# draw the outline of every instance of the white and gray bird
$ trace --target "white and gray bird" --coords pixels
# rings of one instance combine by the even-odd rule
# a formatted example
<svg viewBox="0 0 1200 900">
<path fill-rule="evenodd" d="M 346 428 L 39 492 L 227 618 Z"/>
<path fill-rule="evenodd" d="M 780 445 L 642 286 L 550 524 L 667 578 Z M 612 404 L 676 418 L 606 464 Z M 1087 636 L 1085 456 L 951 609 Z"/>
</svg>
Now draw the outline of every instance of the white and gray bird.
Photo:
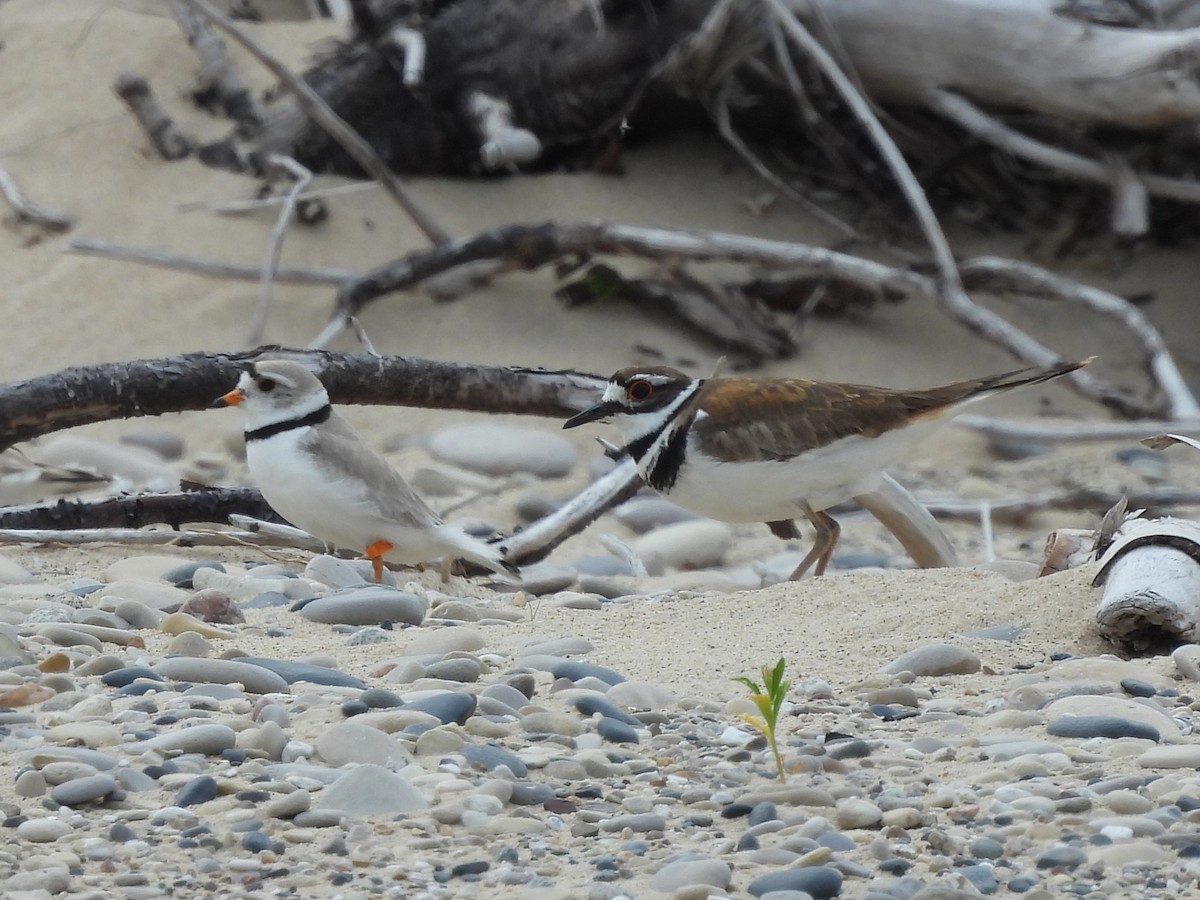
<svg viewBox="0 0 1200 900">
<path fill-rule="evenodd" d="M 250 473 L 268 503 L 285 519 L 318 538 L 339 547 L 360 551 L 372 561 L 376 582 L 381 581 L 384 560 L 413 565 L 446 556 L 466 559 L 501 573 L 514 574 L 517 568 L 505 560 L 498 545 L 487 543 L 444 521 L 423 502 L 403 479 L 331 406 L 326 389 L 316 375 L 300 364 L 291 360 L 270 359 L 256 361 L 241 376 L 236 387 L 217 400 L 215 406 L 242 406 L 246 415 L 246 451 Z"/>
</svg>

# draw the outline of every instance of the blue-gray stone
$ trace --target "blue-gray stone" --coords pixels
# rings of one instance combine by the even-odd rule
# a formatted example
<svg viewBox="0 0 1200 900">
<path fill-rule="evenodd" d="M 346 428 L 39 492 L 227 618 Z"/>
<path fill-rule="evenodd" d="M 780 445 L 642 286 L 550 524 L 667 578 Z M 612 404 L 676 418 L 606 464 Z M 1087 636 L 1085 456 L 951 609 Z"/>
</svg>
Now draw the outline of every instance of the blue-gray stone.
<svg viewBox="0 0 1200 900">
<path fill-rule="evenodd" d="M 384 688 L 373 687 L 365 689 L 358 699 L 368 707 L 374 709 L 394 709 L 404 705 L 403 699 L 396 693 Z"/>
<path fill-rule="evenodd" d="M 991 866 L 984 865 L 969 865 L 955 870 L 968 879 L 979 892 L 986 895 L 995 893 L 1000 888 Z"/>
<path fill-rule="evenodd" d="M 972 841 L 969 846 L 969 851 L 971 855 L 979 859 L 995 860 L 1001 858 L 1004 852 L 1004 847 L 1000 842 L 994 839 L 986 837 L 980 837 Z"/>
<path fill-rule="evenodd" d="M 1078 738 L 1123 738 L 1127 737 L 1146 739 L 1158 742 L 1161 736 L 1158 730 L 1149 724 L 1114 716 L 1064 716 L 1048 723 L 1046 728 L 1048 735 Z"/>
<path fill-rule="evenodd" d="M 276 591 L 265 591 L 248 600 L 239 603 L 239 607 L 243 609 L 254 609 L 269 608 L 287 606 L 291 601 L 283 593 Z"/>
<path fill-rule="evenodd" d="M 1038 869 L 1042 869 L 1063 867 L 1073 869 L 1087 861 L 1087 852 L 1081 848 L 1067 845 L 1058 845 L 1037 855 L 1035 862 Z"/>
<path fill-rule="evenodd" d="M 1158 692 L 1153 685 L 1138 679 L 1131 678 L 1121 679 L 1120 686 L 1124 691 L 1132 696 L 1146 698 L 1155 696 Z"/>
<path fill-rule="evenodd" d="M 161 675 L 146 666 L 127 666 L 104 673 L 101 677 L 101 682 L 107 686 L 121 688 L 140 678 L 153 680 L 161 684 L 165 681 Z"/>
<path fill-rule="evenodd" d="M 213 560 L 203 560 L 205 561 L 190 562 L 175 567 L 161 574 L 162 579 L 171 583 L 180 588 L 194 589 L 193 578 L 196 571 L 203 568 L 212 569 L 225 574 L 226 569 L 221 562 Z"/>
<path fill-rule="evenodd" d="M 158 692 L 163 690 L 163 681 L 161 677 L 157 680 L 151 680 L 147 678 L 139 678 L 129 684 L 124 685 L 115 692 L 115 696 L 140 696 L 150 692 Z"/>
<path fill-rule="evenodd" d="M 465 744 L 459 752 L 470 765 L 490 771 L 502 766 L 506 767 L 518 778 L 525 777 L 528 771 L 526 765 L 517 755 L 506 749 L 495 744 L 488 743 L 484 744 Z"/>
<path fill-rule="evenodd" d="M 439 719 L 442 724 L 455 723 L 461 725 L 474 713 L 476 706 L 476 697 L 471 694 L 447 691 L 406 704 L 405 709 L 429 713 Z"/>
<path fill-rule="evenodd" d="M 110 827 L 108 833 L 108 839 L 114 843 L 123 843 L 137 839 L 137 835 L 125 822 L 117 822 Z"/>
<path fill-rule="evenodd" d="M 583 714 L 589 716 L 598 713 L 603 716 L 614 719 L 636 728 L 642 727 L 643 723 L 631 714 L 599 694 L 587 694 L 577 697 L 572 701 L 572 705 Z"/>
<path fill-rule="evenodd" d="M 756 835 L 751 832 L 745 832 L 738 841 L 735 850 L 738 852 L 742 852 L 758 850 L 760 847 L 760 843 Z"/>
<path fill-rule="evenodd" d="M 236 661 L 261 667 L 277 674 L 290 684 L 302 681 L 325 686 L 336 686 L 363 689 L 367 686 L 355 676 L 327 667 L 301 662 L 249 656 L 236 657 Z"/>
<path fill-rule="evenodd" d="M 639 743 L 640 739 L 637 730 L 622 721 L 604 715 L 597 723 L 597 732 L 604 740 L 614 743 Z"/>
<path fill-rule="evenodd" d="M 871 704 L 869 707 L 870 712 L 886 722 L 895 721 L 917 716 L 918 710 L 906 707 L 888 704 Z"/>
<path fill-rule="evenodd" d="M 264 851 L 270 848 L 271 842 L 269 836 L 260 830 L 250 830 L 242 836 L 241 843 L 242 848 L 250 852 L 259 852 Z"/>
<path fill-rule="evenodd" d="M 515 805 L 540 805 L 554 799 L 556 795 L 554 789 L 547 784 L 535 782 L 512 782 L 510 802 Z"/>
<path fill-rule="evenodd" d="M 769 801 L 762 801 L 753 806 L 748 816 L 748 822 L 750 826 L 755 826 L 767 822 L 779 819 L 778 810 L 775 804 Z"/>
<path fill-rule="evenodd" d="M 174 802 L 174 806 L 187 807 L 204 803 L 216 798 L 218 791 L 218 786 L 216 780 L 210 776 L 204 775 L 191 780 L 182 787 L 177 794 Z"/>
<path fill-rule="evenodd" d="M 106 773 L 96 774 L 72 779 L 55 786 L 50 794 L 52 800 L 66 807 L 73 807 L 96 801 L 102 800 L 118 788 L 113 776 Z"/>
<path fill-rule="evenodd" d="M 816 900 L 835 897 L 840 894 L 843 878 L 838 870 L 823 866 L 814 866 L 779 871 L 766 874 L 754 879 L 746 889 L 752 896 L 759 897 L 773 891 L 803 891 L 809 894 Z"/>
<path fill-rule="evenodd" d="M 853 839 L 841 832 L 837 831 L 826 831 L 817 837 L 816 841 L 819 846 L 822 846 L 834 851 L 849 851 L 855 848 L 856 844 Z"/>
<path fill-rule="evenodd" d="M 589 677 L 593 677 L 607 684 L 612 685 L 624 682 L 627 678 L 614 670 L 599 665 L 570 660 L 562 660 L 552 665 L 549 670 L 553 678 L 565 678 L 575 683 Z"/>
<path fill-rule="evenodd" d="M 1010 891 L 1016 893 L 1023 893 L 1028 891 L 1037 886 L 1038 882 L 1035 878 L 1028 876 L 1019 876 L 1009 880 L 1006 884 L 1006 888 Z"/>
<path fill-rule="evenodd" d="M 310 621 L 327 624 L 364 626 L 379 625 L 385 622 L 419 625 L 426 615 L 427 607 L 425 600 L 414 594 L 387 587 L 376 585 L 333 592 L 305 604 L 300 610 L 300 614 Z"/>
</svg>

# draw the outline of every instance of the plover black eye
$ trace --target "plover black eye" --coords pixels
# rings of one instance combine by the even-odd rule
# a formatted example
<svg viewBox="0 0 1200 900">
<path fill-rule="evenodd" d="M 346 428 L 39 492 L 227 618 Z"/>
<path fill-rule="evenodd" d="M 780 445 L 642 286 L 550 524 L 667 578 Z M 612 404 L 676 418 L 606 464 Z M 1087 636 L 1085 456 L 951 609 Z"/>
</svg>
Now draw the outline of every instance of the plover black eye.
<svg viewBox="0 0 1200 900">
<path fill-rule="evenodd" d="M 639 402 L 648 399 L 653 393 L 653 385 L 648 380 L 640 379 L 632 382 L 628 385 L 626 392 L 629 399 Z"/>
<path fill-rule="evenodd" d="M 277 385 L 276 381 L 270 378 L 262 378 L 257 381 L 257 385 L 260 390 L 264 392 L 270 392 L 274 390 Z"/>
</svg>

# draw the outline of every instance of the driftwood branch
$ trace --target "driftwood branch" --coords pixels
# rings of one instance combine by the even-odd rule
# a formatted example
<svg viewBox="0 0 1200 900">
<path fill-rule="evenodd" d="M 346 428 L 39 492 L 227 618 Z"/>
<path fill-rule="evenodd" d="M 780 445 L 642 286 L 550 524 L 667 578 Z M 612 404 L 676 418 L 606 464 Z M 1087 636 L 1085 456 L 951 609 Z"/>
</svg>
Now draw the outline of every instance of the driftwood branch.
<svg viewBox="0 0 1200 900">
<path fill-rule="evenodd" d="M 262 64 L 291 91 L 306 114 L 332 137 L 359 166 L 386 189 L 389 194 L 429 239 L 434 244 L 444 243 L 449 237 L 391 171 L 373 148 L 346 123 L 311 86 L 290 71 L 280 60 L 251 38 L 234 22 L 205 0 L 180 0 L 236 41 Z"/>
<path fill-rule="evenodd" d="M 882 295 L 923 296 L 939 302 L 944 294 L 935 278 L 836 251 L 806 245 L 719 232 L 659 229 L 625 225 L 598 220 L 506 226 L 426 250 L 416 251 L 384 265 L 341 287 L 329 324 L 313 343 L 320 347 L 342 332 L 347 316 L 357 316 L 365 305 L 390 292 L 409 289 L 446 270 L 485 260 L 504 260 L 517 268 L 534 269 L 560 259 L 600 254 L 633 256 L 660 260 L 727 261 L 769 267 L 802 269 Z M 1041 364 L 1059 357 L 991 312 L 968 301 L 969 307 L 950 314 L 985 338 L 1001 345 L 1028 364 Z M 1148 408 L 1087 372 L 1077 371 L 1068 376 L 1080 392 L 1126 418 L 1147 415 Z"/>
<path fill-rule="evenodd" d="M 294 214 L 298 197 L 312 180 L 312 172 L 291 158 L 273 154 L 268 157 L 268 165 L 293 178 L 293 184 L 286 193 L 284 204 L 279 212 L 264 253 L 259 286 L 259 296 L 247 341 L 249 347 L 261 344 L 268 320 L 275 277 L 279 264 L 285 234 Z"/>
<path fill-rule="evenodd" d="M 61 500 L 52 504 L 0 508 L 0 528 L 27 530 L 72 529 L 136 529 L 155 524 L 165 524 L 177 529 L 188 523 L 204 522 L 227 523 L 232 514 L 242 514 L 259 519 L 281 521 L 256 489 L 215 488 L 193 491 L 128 495 L 94 501 Z"/>
<path fill-rule="evenodd" d="M 67 248 L 71 252 L 193 273 L 201 276 L 244 281 L 258 281 L 262 275 L 262 264 L 233 264 L 148 248 L 142 248 L 104 240 L 80 237 L 72 239 Z M 361 277 L 363 273 L 351 270 L 320 267 L 305 268 L 295 267 L 280 267 L 275 270 L 274 279 L 277 283 L 340 285 Z"/>
<path fill-rule="evenodd" d="M 32 201 L 19 186 L 13 177 L 4 169 L 0 167 L 0 193 L 18 215 L 52 232 L 61 232 L 69 230 L 74 223 L 73 217 L 69 214 Z"/>
<path fill-rule="evenodd" d="M 0 449 L 64 428 L 105 420 L 204 409 L 234 384 L 245 365 L 265 351 L 309 362 L 320 375 L 336 404 L 395 405 L 562 417 L 568 416 L 593 403 L 607 381 L 603 377 L 568 371 L 550 371 L 516 367 L 482 366 L 397 357 L 377 357 L 319 351 L 296 351 L 266 348 L 238 353 L 196 353 L 174 357 L 64 369 L 58 373 L 0 386 Z"/>
</svg>

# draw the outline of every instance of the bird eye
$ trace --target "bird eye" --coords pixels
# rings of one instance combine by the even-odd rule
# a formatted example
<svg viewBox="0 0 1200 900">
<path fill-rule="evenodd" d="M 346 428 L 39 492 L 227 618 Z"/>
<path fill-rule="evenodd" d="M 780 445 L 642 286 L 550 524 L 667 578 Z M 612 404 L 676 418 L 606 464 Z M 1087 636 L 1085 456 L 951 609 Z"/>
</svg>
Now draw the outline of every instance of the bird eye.
<svg viewBox="0 0 1200 900">
<path fill-rule="evenodd" d="M 264 392 L 271 392 L 276 388 L 277 382 L 270 378 L 263 378 L 257 381 L 257 385 L 260 390 Z"/>
<path fill-rule="evenodd" d="M 636 380 L 628 385 L 627 390 L 627 394 L 628 398 L 634 401 L 643 401 L 649 398 L 653 392 L 653 386 L 648 380 Z"/>
</svg>

